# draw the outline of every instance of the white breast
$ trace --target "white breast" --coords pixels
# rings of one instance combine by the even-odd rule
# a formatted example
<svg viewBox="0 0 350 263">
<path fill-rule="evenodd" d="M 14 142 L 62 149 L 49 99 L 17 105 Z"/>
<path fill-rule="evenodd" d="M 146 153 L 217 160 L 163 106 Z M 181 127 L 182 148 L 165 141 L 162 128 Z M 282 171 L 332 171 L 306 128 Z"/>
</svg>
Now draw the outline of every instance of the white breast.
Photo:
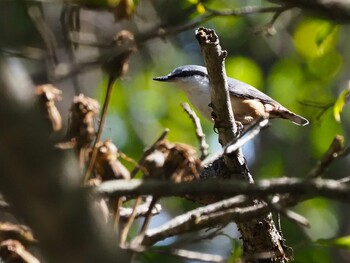
<svg viewBox="0 0 350 263">
<path fill-rule="evenodd" d="M 211 102 L 209 82 L 208 79 L 197 76 L 192 78 L 187 78 L 182 81 L 176 82 L 177 86 L 181 88 L 186 94 L 188 98 L 195 108 L 206 118 L 210 120 L 211 120 L 211 115 L 212 109 L 208 106 Z"/>
</svg>

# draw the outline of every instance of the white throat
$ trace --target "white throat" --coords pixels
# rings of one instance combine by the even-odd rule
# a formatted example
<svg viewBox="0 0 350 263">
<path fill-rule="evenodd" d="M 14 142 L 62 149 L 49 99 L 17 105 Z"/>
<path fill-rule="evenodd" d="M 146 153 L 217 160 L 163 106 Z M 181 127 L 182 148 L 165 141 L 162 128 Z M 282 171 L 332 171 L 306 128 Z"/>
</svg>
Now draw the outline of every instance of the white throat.
<svg viewBox="0 0 350 263">
<path fill-rule="evenodd" d="M 174 83 L 179 87 L 186 93 L 188 98 L 195 108 L 205 117 L 211 121 L 211 108 L 208 106 L 211 101 L 210 88 L 209 83 L 209 79 L 201 76 L 195 76 L 191 77 L 187 77 Z"/>
</svg>

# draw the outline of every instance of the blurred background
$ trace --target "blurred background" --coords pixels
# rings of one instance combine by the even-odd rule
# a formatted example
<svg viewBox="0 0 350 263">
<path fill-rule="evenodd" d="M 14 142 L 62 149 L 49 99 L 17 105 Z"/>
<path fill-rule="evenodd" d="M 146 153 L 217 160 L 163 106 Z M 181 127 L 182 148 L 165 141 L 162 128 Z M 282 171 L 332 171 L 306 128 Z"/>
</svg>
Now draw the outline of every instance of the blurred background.
<svg viewBox="0 0 350 263">
<path fill-rule="evenodd" d="M 75 2 L 79 8 L 77 27 L 64 25 L 62 11 L 66 8 L 65 1 L 54 0 L 28 1 L 2 0 L 0 4 L 0 45 L 2 54 L 23 62 L 36 84 L 53 83 L 64 92 L 58 106 L 67 126 L 69 108 L 75 95 L 81 92 L 102 103 L 107 85 L 107 78 L 100 67 L 117 32 L 125 28 L 134 33 L 136 39 L 148 32 L 159 33 L 158 28 L 175 30 L 173 34 L 162 37 L 151 37 L 138 43 L 138 51 L 130 57 L 128 72 L 114 87 L 103 138 L 111 138 L 121 152 L 138 161 L 144 148 L 151 145 L 166 127 L 170 129 L 168 140 L 198 146 L 192 122 L 179 104 L 188 100 L 181 91 L 170 85 L 153 81 L 153 77 L 167 74 L 179 65 L 194 64 L 203 65 L 203 60 L 194 32 L 198 25 L 194 25 L 186 30 L 180 30 L 182 25 L 198 21 L 207 14 L 205 7 L 217 10 L 241 8 L 248 6 L 276 6 L 268 1 L 251 0 L 247 1 L 145 0 L 140 1 L 82 0 Z M 220 38 L 221 46 L 229 52 L 226 61 L 227 75 L 249 83 L 270 96 L 292 111 L 309 119 L 310 123 L 307 127 L 300 127 L 283 120 L 275 120 L 255 140 L 244 147 L 245 157 L 255 180 L 285 176 L 304 178 L 325 152 L 336 135 L 343 135 L 347 145 L 350 128 L 349 106 L 342 107 L 345 91 L 349 88 L 350 52 L 349 44 L 350 38 L 348 25 L 340 25 L 297 9 L 291 9 L 282 13 L 271 27 L 267 25 L 273 17 L 274 13 L 258 13 L 236 17 L 215 17 L 201 21 L 199 25 L 214 29 Z M 348 205 L 317 198 L 298 205 L 293 209 L 310 220 L 311 228 L 305 229 L 281 217 L 281 224 L 286 243 L 294 249 L 295 262 L 349 262 L 349 253 L 344 249 L 319 240 L 350 235 L 349 215 L 350 210 Z M 174 242 L 183 247 L 203 252 L 220 254 L 226 257 L 236 248 L 238 233 L 233 224 L 225 228 L 222 235 L 196 242 L 196 238 L 207 236 L 207 232 L 193 234 L 179 240 L 167 240 L 158 245 L 168 245 Z M 167 212 L 153 218 L 151 227 L 157 226 L 175 216 L 196 206 L 190 202 L 175 198 L 163 199 L 163 207 Z M 333 164 L 323 177 L 335 179 L 349 175 L 349 156 Z M 71 65 L 96 60 L 96 64 L 83 68 L 79 73 L 62 79 L 56 78 L 53 72 L 64 72 Z M 200 118 L 212 153 L 220 148 L 210 121 Z M 141 262 L 159 261 L 180 262 L 178 258 L 157 254 L 147 253 L 137 259 Z M 57 58 L 47 56 L 48 45 L 55 51 Z M 125 7 L 113 8 L 123 2 Z M 74 45 L 66 36 L 73 37 Z M 124 162 L 126 166 L 133 167 L 130 163 Z"/>
</svg>

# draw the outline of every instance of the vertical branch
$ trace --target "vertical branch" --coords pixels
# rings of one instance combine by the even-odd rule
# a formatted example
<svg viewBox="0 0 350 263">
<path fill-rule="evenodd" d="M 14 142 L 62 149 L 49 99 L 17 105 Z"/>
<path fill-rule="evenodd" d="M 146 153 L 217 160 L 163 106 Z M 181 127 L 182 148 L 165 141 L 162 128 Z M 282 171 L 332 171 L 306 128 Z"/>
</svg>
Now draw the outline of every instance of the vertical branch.
<svg viewBox="0 0 350 263">
<path fill-rule="evenodd" d="M 196 37 L 200 45 L 206 66 L 208 71 L 208 75 L 211 88 L 211 106 L 213 110 L 213 118 L 215 122 L 215 126 L 219 132 L 219 140 L 222 145 L 225 145 L 234 139 L 237 132 L 237 126 L 235 125 L 235 121 L 231 105 L 228 89 L 228 83 L 227 83 L 225 66 L 224 62 L 227 55 L 227 51 L 221 49 L 218 37 L 213 30 L 211 30 L 204 28 L 199 28 L 196 32 Z"/>
<path fill-rule="evenodd" d="M 213 118 L 215 122 L 215 126 L 218 131 L 220 144 L 224 147 L 239 136 L 232 109 L 226 76 L 224 62 L 228 52 L 221 49 L 219 39 L 214 30 L 203 28 L 199 28 L 196 32 L 196 37 L 200 45 L 205 63 L 207 67 L 211 91 L 211 105 L 213 109 Z M 242 236 L 243 244 L 244 256 L 251 259 L 254 263 L 266 260 L 262 255 L 268 255 L 269 259 L 273 255 L 275 262 L 285 262 L 284 242 L 273 221 L 270 213 L 259 220 L 253 220 L 242 223 L 236 223 Z M 244 157 L 240 148 L 229 154 L 224 154 L 225 163 L 228 169 L 231 173 L 231 178 L 242 179 L 253 184 L 253 180 L 245 163 Z M 251 205 L 262 205 L 261 201 L 256 200 Z"/>
<path fill-rule="evenodd" d="M 211 106 L 213 110 L 212 114 L 215 122 L 215 127 L 218 131 L 219 137 L 219 141 L 223 147 L 239 136 L 232 109 L 225 69 L 224 61 L 227 55 L 227 52 L 221 48 L 219 39 L 214 30 L 203 28 L 199 28 L 196 32 L 196 37 L 200 45 L 205 63 L 207 67 L 209 80 L 211 88 Z M 252 182 L 253 180 L 245 164 L 245 161 L 242 153 L 240 149 L 239 149 L 229 156 L 224 154 L 225 163 L 229 169 L 243 175 L 250 181 Z"/>
<path fill-rule="evenodd" d="M 200 160 L 204 160 L 208 155 L 208 150 L 209 146 L 206 141 L 204 132 L 203 131 L 200 121 L 196 114 L 190 107 L 188 103 L 182 103 L 181 105 L 187 114 L 188 114 L 192 121 L 195 126 L 195 130 L 197 138 L 199 142 L 201 154 Z"/>
</svg>

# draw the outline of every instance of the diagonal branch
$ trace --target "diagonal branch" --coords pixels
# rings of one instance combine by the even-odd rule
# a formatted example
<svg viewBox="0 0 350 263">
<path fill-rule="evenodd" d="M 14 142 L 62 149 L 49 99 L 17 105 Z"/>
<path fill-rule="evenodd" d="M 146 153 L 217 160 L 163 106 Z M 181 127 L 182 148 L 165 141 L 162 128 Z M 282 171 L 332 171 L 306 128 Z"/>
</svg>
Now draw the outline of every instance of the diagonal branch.
<svg viewBox="0 0 350 263">
<path fill-rule="evenodd" d="M 337 135 L 333 140 L 331 144 L 328 149 L 323 156 L 312 169 L 309 173 L 308 176 L 311 178 L 313 178 L 321 176 L 330 165 L 333 161 L 340 157 L 343 152 L 343 146 L 344 140 L 343 136 Z"/>
<path fill-rule="evenodd" d="M 205 135 L 202 128 L 200 121 L 196 114 L 190 107 L 188 103 L 182 103 L 181 105 L 187 114 L 188 114 L 195 126 L 195 130 L 198 141 L 199 141 L 201 154 L 200 160 L 202 160 L 208 156 L 208 150 L 209 146 L 206 141 L 205 139 Z"/>
</svg>

